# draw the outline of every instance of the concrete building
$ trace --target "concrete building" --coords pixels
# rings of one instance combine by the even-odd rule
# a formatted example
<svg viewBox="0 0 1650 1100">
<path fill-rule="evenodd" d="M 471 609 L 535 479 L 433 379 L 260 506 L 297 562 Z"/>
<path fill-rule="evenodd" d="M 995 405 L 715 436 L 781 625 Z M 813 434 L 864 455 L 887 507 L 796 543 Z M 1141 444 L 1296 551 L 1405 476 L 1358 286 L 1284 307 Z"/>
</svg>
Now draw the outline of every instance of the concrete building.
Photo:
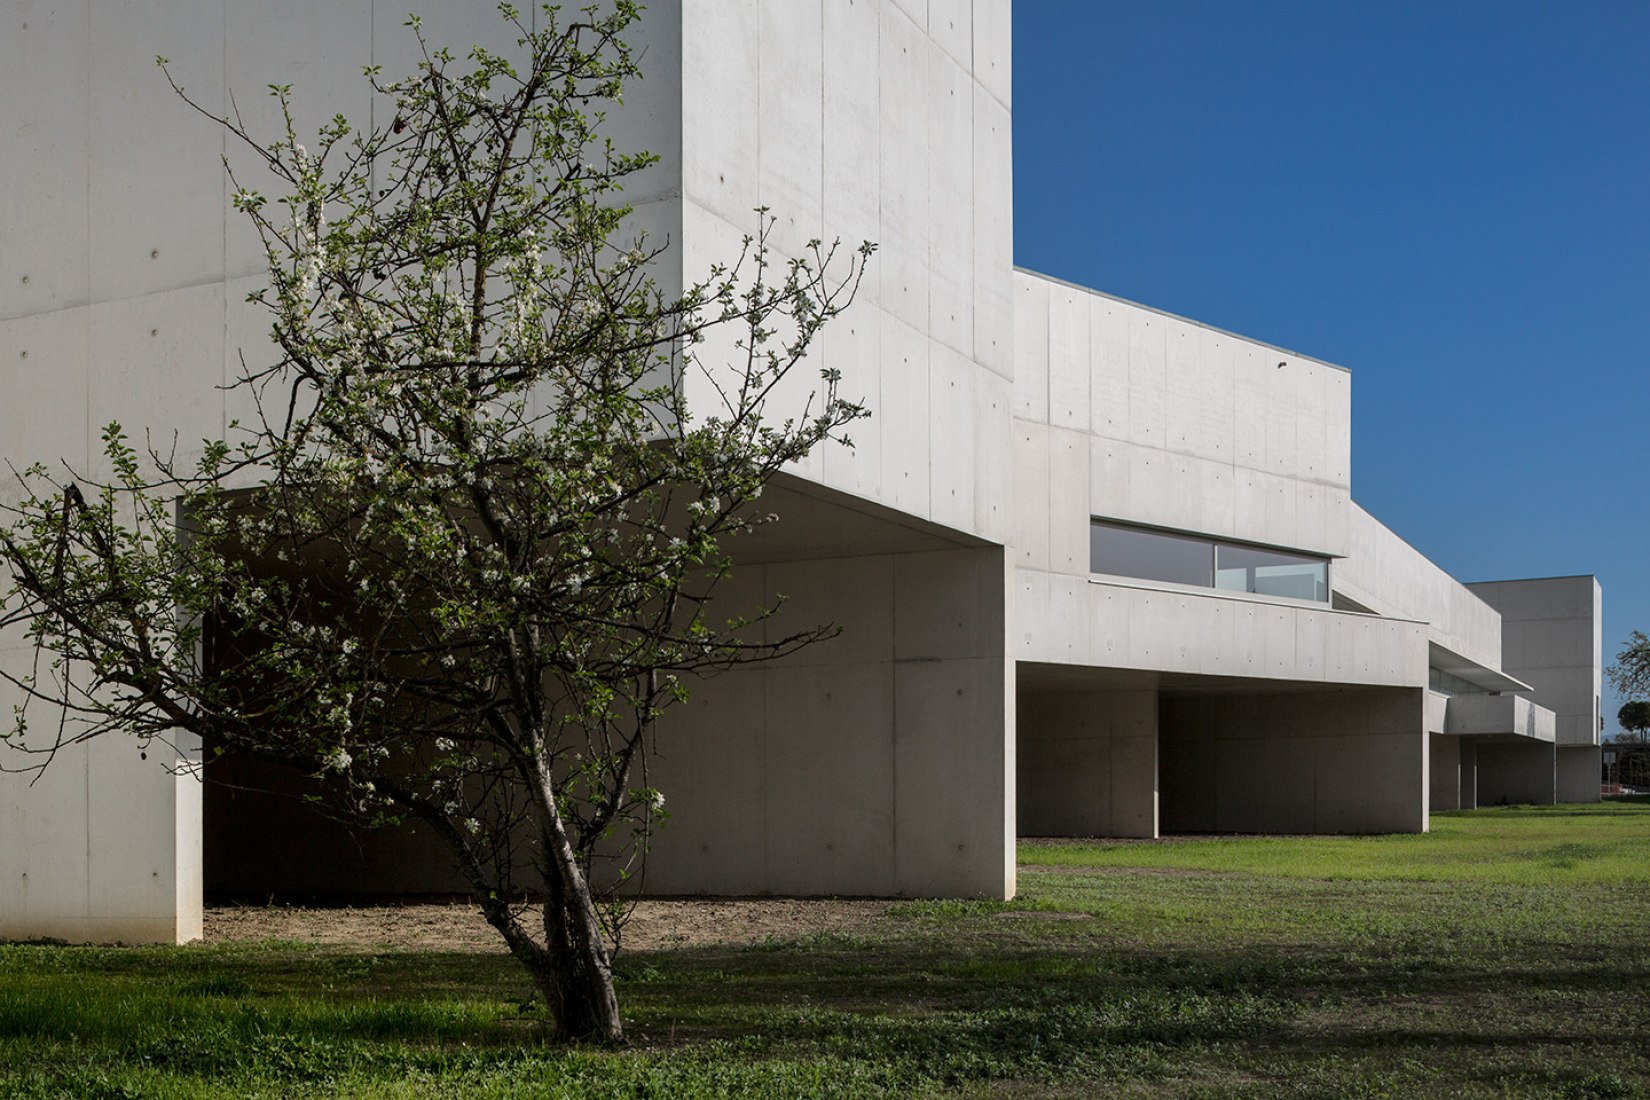
<svg viewBox="0 0 1650 1100">
<path fill-rule="evenodd" d="M 669 794 L 674 818 L 657 840 L 647 882 L 659 892 L 1011 896 L 1017 833 L 1154 836 L 1163 831 L 1422 832 L 1432 807 L 1586 794 L 1583 773 L 1597 755 L 1598 591 L 1591 578 L 1464 587 L 1354 503 L 1349 462 L 1351 378 L 1342 368 L 1012 267 L 1010 0 L 710 0 L 653 6 L 644 27 L 648 75 L 612 121 L 619 142 L 663 156 L 631 198 L 638 225 L 673 241 L 660 278 L 679 284 L 734 254 L 759 205 L 774 209 L 781 250 L 820 236 L 880 242 L 864 291 L 818 353 L 875 412 L 852 447 L 817 451 L 773 495 L 784 520 L 742 553 L 730 602 L 786 593 L 788 621 L 836 621 L 842 636 L 790 658 L 703 683 L 662 729 L 652 780 Z M 17 91 L 0 106 L 0 454 L 13 461 L 58 456 L 97 473 L 96 427 L 112 419 L 185 441 L 222 435 L 238 397 L 219 388 L 261 350 L 261 320 L 242 300 L 262 282 L 256 241 L 229 209 L 222 136 L 174 100 L 151 60 L 164 53 L 195 97 L 240 108 L 253 130 L 271 122 L 261 88 L 296 84 L 301 125 L 372 110 L 357 71 L 368 58 L 392 73 L 409 61 L 401 18 L 366 0 L 275 6 L 239 0 L 110 5 L 68 0 L 10 7 L 0 18 L 0 68 Z M 442 890 L 453 882 L 417 835 L 346 839 L 278 799 L 229 792 L 188 743 L 169 751 L 109 739 L 63 756 L 33 788 L 0 776 L 0 936 L 179 941 L 197 936 L 206 891 Z M 433 42 L 499 39 L 486 7 L 430 4 L 424 22 Z M 31 654 L 10 637 L 0 653 L 15 668 Z"/>
</svg>

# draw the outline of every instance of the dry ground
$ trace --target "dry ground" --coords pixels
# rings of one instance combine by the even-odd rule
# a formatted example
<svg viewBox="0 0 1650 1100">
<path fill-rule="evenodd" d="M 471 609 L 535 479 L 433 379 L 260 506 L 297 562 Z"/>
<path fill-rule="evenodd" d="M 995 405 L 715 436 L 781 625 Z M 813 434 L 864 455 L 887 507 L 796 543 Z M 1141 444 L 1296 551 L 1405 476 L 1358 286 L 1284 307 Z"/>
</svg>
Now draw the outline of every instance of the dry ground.
<svg viewBox="0 0 1650 1100">
<path fill-rule="evenodd" d="M 503 951 L 502 941 L 471 903 L 459 901 L 419 901 L 400 904 L 351 907 L 257 906 L 213 906 L 205 912 L 205 940 L 210 943 L 280 940 L 339 945 L 461 951 Z M 675 946 L 758 943 L 773 938 L 791 938 L 813 933 L 860 930 L 882 919 L 891 902 L 872 900 L 758 898 L 727 899 L 644 900 L 639 903 L 624 933 L 624 947 L 644 951 Z"/>
</svg>

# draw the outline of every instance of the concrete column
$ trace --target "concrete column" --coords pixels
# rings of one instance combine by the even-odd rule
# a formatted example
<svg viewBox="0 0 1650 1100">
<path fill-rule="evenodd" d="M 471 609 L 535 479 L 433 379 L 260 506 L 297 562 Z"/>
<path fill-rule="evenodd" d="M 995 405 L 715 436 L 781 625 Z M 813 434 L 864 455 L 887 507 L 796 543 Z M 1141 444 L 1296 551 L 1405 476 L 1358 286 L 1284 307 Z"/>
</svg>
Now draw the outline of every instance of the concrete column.
<svg viewBox="0 0 1650 1100">
<path fill-rule="evenodd" d="M 1469 737 L 1458 738 L 1459 743 L 1460 765 L 1459 771 L 1460 781 L 1459 805 L 1461 809 L 1476 809 L 1478 804 L 1477 739 Z"/>
<path fill-rule="evenodd" d="M 1557 800 L 1564 803 L 1582 803 L 1601 801 L 1602 765 L 1602 749 L 1595 745 L 1558 746 L 1556 750 Z"/>
<path fill-rule="evenodd" d="M 1429 732 L 1430 770 L 1430 810 L 1434 812 L 1461 809 L 1462 766 L 1461 761 L 1461 738 Z"/>
<path fill-rule="evenodd" d="M 1484 741 L 1478 744 L 1478 802 L 1483 806 L 1510 804 L 1552 805 L 1556 802 L 1555 747 L 1552 743 L 1533 741 Z"/>
<path fill-rule="evenodd" d="M 1158 836 L 1157 736 L 1157 691 L 1137 690 L 1022 695 L 1017 716 L 1018 831 L 1021 836 L 1096 836 L 1150 838 Z"/>
<path fill-rule="evenodd" d="M 28 775 L 0 774 L 0 940 L 50 937 L 76 942 L 179 943 L 201 938 L 202 906 L 199 752 L 194 744 L 181 744 L 175 749 L 157 741 L 141 750 L 135 740 L 116 734 L 59 753 L 39 781 L 30 787 Z M 21 758 L 8 753 L 7 766 L 16 766 Z"/>
</svg>

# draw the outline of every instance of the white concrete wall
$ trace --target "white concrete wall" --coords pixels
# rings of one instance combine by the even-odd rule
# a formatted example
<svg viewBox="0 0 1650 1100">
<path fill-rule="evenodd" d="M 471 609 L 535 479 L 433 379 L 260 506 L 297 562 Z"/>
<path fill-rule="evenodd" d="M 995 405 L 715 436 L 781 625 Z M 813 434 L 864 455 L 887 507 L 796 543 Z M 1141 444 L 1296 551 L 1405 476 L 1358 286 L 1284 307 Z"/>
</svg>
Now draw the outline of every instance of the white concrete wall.
<svg viewBox="0 0 1650 1100">
<path fill-rule="evenodd" d="M 1020 660 L 1323 682 L 1417 686 L 1426 680 L 1424 639 L 1419 624 L 1379 620 L 1295 602 L 1154 583 L 1097 583 L 1089 572 L 1090 520 L 1099 517 L 1331 555 L 1347 554 L 1350 544 L 1350 379 L 1340 368 L 1032 273 L 1015 272 L 1014 527 L 1011 550 L 1019 588 L 1014 644 Z"/>
<path fill-rule="evenodd" d="M 1556 779 L 1556 796 L 1559 802 L 1566 803 L 1599 802 L 1602 798 L 1602 749 L 1597 746 L 1569 746 L 1559 745 L 1555 751 Z"/>
<path fill-rule="evenodd" d="M 728 597 L 771 591 L 788 595 L 776 632 L 825 621 L 840 624 L 842 635 L 772 665 L 742 669 L 698 684 L 689 703 L 670 712 L 661 724 L 649 780 L 666 794 L 671 820 L 657 837 L 644 888 L 657 893 L 956 896 L 1011 897 L 1014 889 L 1015 763 L 1013 668 L 1003 648 L 1009 584 L 1001 548 L 981 548 L 742 566 Z"/>
<path fill-rule="evenodd" d="M 1153 690 L 1020 694 L 1016 719 L 1018 833 L 1023 836 L 1093 836 L 1150 838 L 1158 836 L 1157 732 L 1157 691 Z"/>
<path fill-rule="evenodd" d="M 1014 276 L 1015 563 L 1028 568 L 1087 574 L 1088 519 L 1097 516 L 1333 555 L 1347 553 L 1350 500 L 1350 375 L 1339 368 L 1137 305 L 1020 270 Z"/>
<path fill-rule="evenodd" d="M 1506 741 L 1477 738 L 1477 803 L 1480 807 L 1507 804 L 1552 805 L 1557 799 L 1556 758 L 1554 743 L 1527 740 Z"/>
<path fill-rule="evenodd" d="M 1423 731 L 1421 689 L 1347 689 L 1320 692 L 1204 694 L 1164 697 L 1159 708 L 1161 819 L 1163 832 L 1365 833 L 1426 831 L 1429 789 L 1428 737 Z"/>
<path fill-rule="evenodd" d="M 1297 681 L 1414 687 L 1426 683 L 1426 648 L 1423 624 L 1332 610 L 1325 606 L 1148 582 L 1135 585 L 1020 567 L 1014 572 L 1017 591 L 1011 652 L 1022 661 Z"/>
<path fill-rule="evenodd" d="M 129 738 L 109 737 L 87 747 L 64 750 L 31 787 L 32 775 L 0 774 L 0 940 L 48 937 L 78 942 L 183 942 L 201 937 L 200 784 L 195 773 L 201 757 L 193 738 L 175 746 L 156 741 L 144 748 Z M 55 733 L 55 717 L 42 705 L 31 710 L 31 744 L 40 747 Z M 12 648 L 0 652 L 0 658 L 13 673 L 26 672 L 34 658 L 32 650 Z M 8 684 L 0 684 L 0 708 L 8 722 L 21 696 Z M 28 762 L 21 753 L 7 752 L 4 762 L 12 768 Z"/>
<path fill-rule="evenodd" d="M 1355 502 L 1350 510 L 1348 557 L 1333 564 L 1333 587 L 1376 613 L 1426 621 L 1429 639 L 1459 655 L 1492 670 L 1501 668 L 1502 649 L 1501 622 L 1495 611 L 1471 589 L 1446 573 Z"/>
<path fill-rule="evenodd" d="M 778 219 L 773 243 L 783 254 L 799 255 L 810 239 L 877 242 L 878 250 L 854 307 L 825 333 L 815 358 L 774 399 L 780 415 L 797 413 L 818 383 L 817 368 L 841 369 L 843 395 L 867 403 L 873 417 L 850 431 L 855 447 L 825 447 L 799 466 L 800 475 L 958 530 L 1006 542 L 1011 520 L 1012 247 L 1009 0 L 708 0 L 683 7 L 680 205 L 683 278 L 690 283 L 738 254 L 740 238 L 756 228 L 755 207 L 767 206 Z M 715 406 L 707 386 L 689 387 L 702 411 Z M 725 333 L 706 344 L 714 361 L 732 336 Z"/>
<path fill-rule="evenodd" d="M 1599 707 L 1602 660 L 1600 586 L 1592 575 L 1476 583 L 1469 588 L 1501 615 L 1503 668 L 1510 674 L 1532 685 L 1531 699 L 1555 712 L 1557 742 L 1562 746 L 1596 746 L 1600 743 Z"/>
<path fill-rule="evenodd" d="M 960 530 L 1003 540 L 1010 526 L 1011 275 L 1010 34 L 1008 1 L 711 0 L 651 5 L 641 33 L 648 73 L 612 120 L 620 144 L 662 153 L 666 162 L 630 185 L 636 227 L 678 244 L 679 266 L 659 272 L 667 289 L 732 256 L 764 203 L 781 219 L 774 243 L 794 255 L 810 237 L 876 240 L 882 246 L 858 305 L 830 331 L 813 366 L 842 368 L 846 394 L 864 398 L 878 415 L 853 433 L 860 446 L 819 453 L 800 473 Z M 355 0 L 268 5 L 246 0 L 24 3 L 0 11 L 0 69 L 15 92 L 0 105 L 0 455 L 19 464 L 59 458 L 98 474 L 97 430 L 116 416 L 134 433 L 188 454 L 246 407 L 218 388 L 238 375 L 240 349 L 261 346 L 266 323 L 242 299 L 261 284 L 261 260 L 251 233 L 230 209 L 221 156 L 243 169 L 247 155 L 173 97 L 152 58 L 171 56 L 177 77 L 208 110 L 240 109 L 252 128 L 269 133 L 268 83 L 293 83 L 300 129 L 311 130 L 338 110 L 366 121 L 372 108 L 360 68 L 406 69 L 414 48 L 401 8 Z M 113 742 L 107 751 L 67 754 L 34 791 L 0 777 L 0 935 L 41 930 L 87 938 L 180 938 L 196 933 L 199 885 L 198 792 Z M 996 828 L 980 802 L 906 820 L 892 879 L 902 890 L 1007 893 L 1012 883 L 1012 705 L 1000 635 L 989 668 L 917 661 L 899 665 L 902 793 L 920 807 L 933 785 L 993 758 Z M 417 2 L 432 43 L 507 45 L 492 5 L 468 6 Z M 981 744 L 961 756 L 931 724 L 958 717 L 921 701 L 963 670 L 967 708 L 990 728 L 961 723 Z M 807 889 L 835 889 L 828 875 Z"/>
<path fill-rule="evenodd" d="M 783 661 L 691 682 L 691 700 L 666 712 L 652 744 L 645 781 L 664 793 L 669 819 L 659 831 L 638 890 L 667 894 L 1010 896 L 1014 888 L 1014 687 L 1003 646 L 1008 581 L 1000 547 L 741 564 L 718 591 L 717 605 L 743 615 L 783 594 L 786 606 L 751 639 L 778 637 L 832 622 L 842 634 Z M 207 867 L 212 890 L 231 896 L 444 892 L 467 890 L 440 841 L 416 829 L 348 830 L 297 801 L 313 786 L 254 767 L 211 777 L 256 787 L 252 792 L 210 787 Z M 318 849 L 332 853 L 323 864 L 304 856 Z"/>
<path fill-rule="evenodd" d="M 1506 694 L 1471 694 L 1454 696 L 1448 701 L 1444 733 L 1456 735 L 1513 735 L 1534 741 L 1553 742 L 1555 738 L 1555 717 L 1553 712 L 1522 696 Z"/>
</svg>

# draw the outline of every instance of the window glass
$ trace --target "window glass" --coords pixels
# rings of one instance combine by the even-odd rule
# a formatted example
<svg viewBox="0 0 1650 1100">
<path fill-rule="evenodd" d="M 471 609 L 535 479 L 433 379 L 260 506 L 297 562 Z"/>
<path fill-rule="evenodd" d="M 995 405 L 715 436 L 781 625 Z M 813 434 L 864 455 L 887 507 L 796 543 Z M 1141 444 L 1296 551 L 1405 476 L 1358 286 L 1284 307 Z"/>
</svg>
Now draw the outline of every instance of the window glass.
<svg viewBox="0 0 1650 1100">
<path fill-rule="evenodd" d="M 1176 534 L 1093 520 L 1091 524 L 1091 572 L 1327 603 L 1331 600 L 1327 558 L 1255 547 L 1221 544 L 1210 538 Z"/>
<path fill-rule="evenodd" d="M 1324 560 L 1301 555 L 1255 548 L 1219 545 L 1216 552 L 1216 587 L 1236 591 L 1319 601 L 1328 600 L 1327 564 Z"/>
<path fill-rule="evenodd" d="M 1213 553 L 1212 544 L 1206 540 L 1094 523 L 1091 527 L 1091 571 L 1122 576 L 1207 587 L 1212 586 Z"/>
</svg>

